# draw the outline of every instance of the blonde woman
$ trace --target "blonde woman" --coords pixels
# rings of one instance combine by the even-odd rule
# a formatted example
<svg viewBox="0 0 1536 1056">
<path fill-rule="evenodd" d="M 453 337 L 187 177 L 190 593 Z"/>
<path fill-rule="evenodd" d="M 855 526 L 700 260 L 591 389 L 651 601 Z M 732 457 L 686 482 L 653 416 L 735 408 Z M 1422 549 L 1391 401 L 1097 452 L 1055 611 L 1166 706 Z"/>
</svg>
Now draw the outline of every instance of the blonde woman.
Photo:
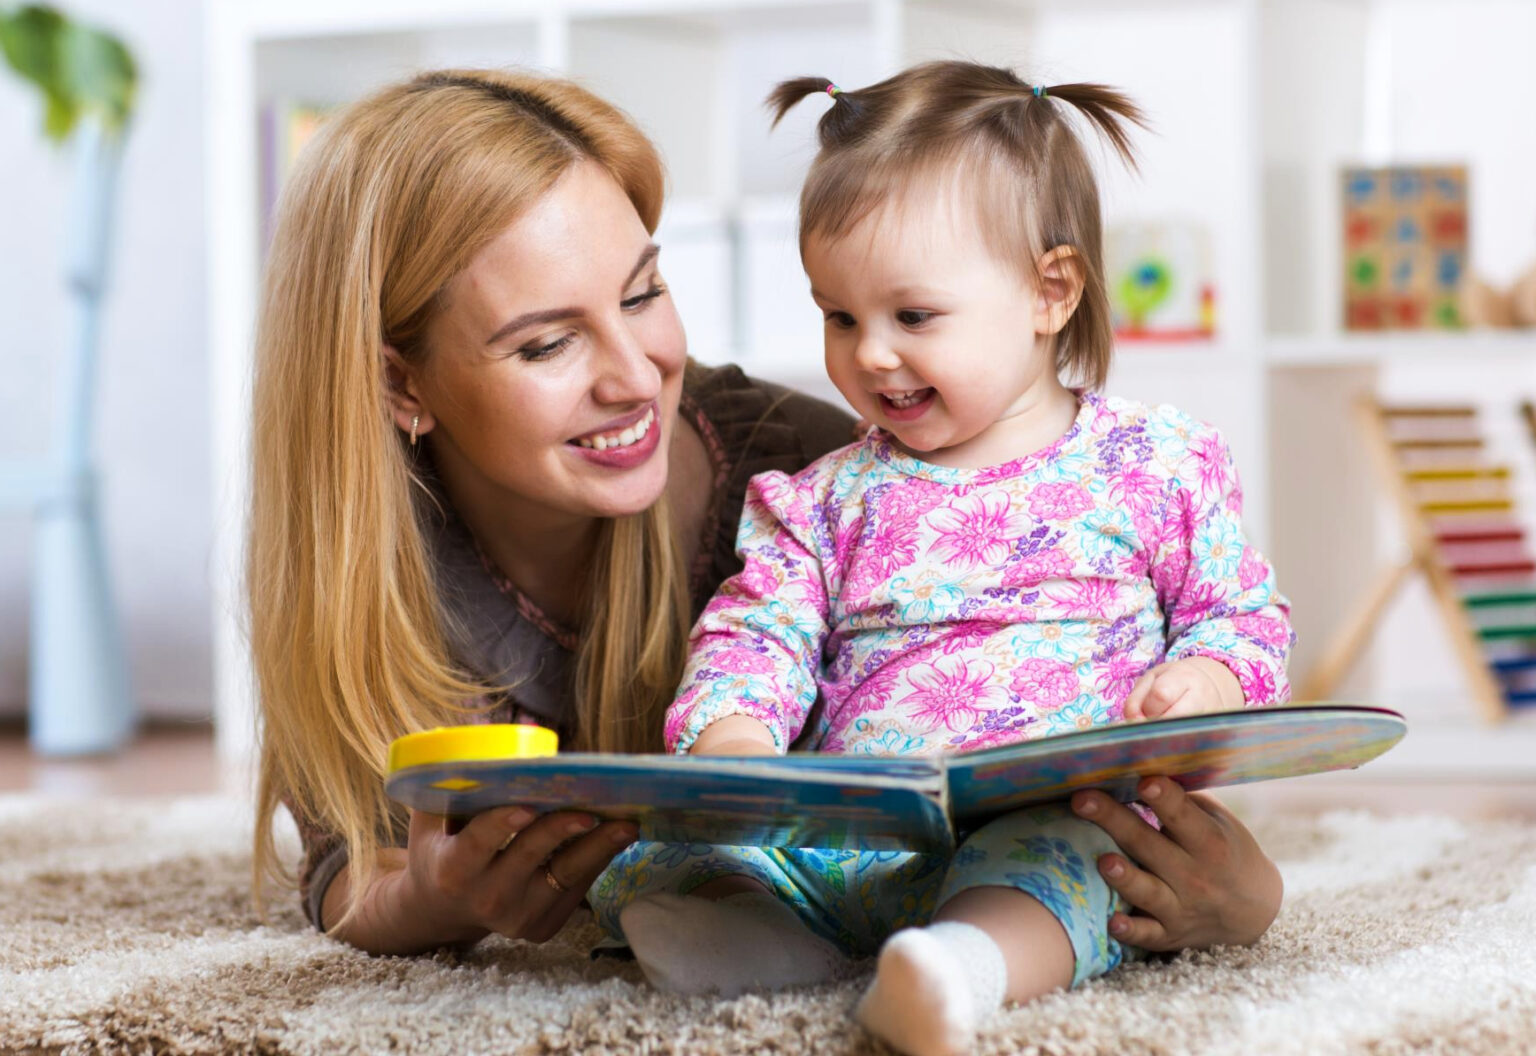
<svg viewBox="0 0 1536 1056">
<path fill-rule="evenodd" d="M 256 879 L 285 876 L 270 835 L 275 810 L 285 804 L 299 821 L 306 854 L 297 882 L 314 925 L 368 951 L 408 954 L 499 934 L 542 942 L 558 931 L 613 856 L 637 838 L 633 826 L 570 812 L 490 811 L 453 832 L 443 818 L 396 809 L 383 794 L 382 769 L 391 739 L 432 725 L 479 721 L 534 721 L 558 730 L 564 747 L 604 751 L 661 750 L 663 716 L 682 672 L 688 626 L 719 583 L 739 567 L 733 547 L 746 480 L 765 470 L 793 471 L 850 440 L 851 420 L 839 410 L 724 369 L 691 365 L 652 238 L 662 206 L 663 169 L 652 145 L 621 112 L 570 82 L 499 71 L 440 71 L 391 87 L 328 121 L 285 193 L 269 256 L 255 380 L 254 487 L 248 570 L 252 642 L 263 718 Z M 1254 940 L 1280 905 L 1279 874 L 1239 823 L 1213 800 L 1185 796 L 1167 781 L 1164 834 L 1105 797 L 1087 797 L 1094 818 L 1127 853 L 1099 859 L 1106 881 L 1144 914 L 1117 917 L 1117 937 L 1152 950 Z"/>
</svg>

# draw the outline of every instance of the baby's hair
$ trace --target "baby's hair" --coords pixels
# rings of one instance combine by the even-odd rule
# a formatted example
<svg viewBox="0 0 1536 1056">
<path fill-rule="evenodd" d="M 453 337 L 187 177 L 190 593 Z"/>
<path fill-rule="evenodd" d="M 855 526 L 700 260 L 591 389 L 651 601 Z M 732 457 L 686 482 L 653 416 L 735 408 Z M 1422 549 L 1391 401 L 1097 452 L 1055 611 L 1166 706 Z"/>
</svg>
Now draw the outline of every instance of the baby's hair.
<svg viewBox="0 0 1536 1056">
<path fill-rule="evenodd" d="M 1056 341 L 1056 369 L 1095 389 L 1104 385 L 1113 345 L 1113 328 L 1102 262 L 1102 228 L 1098 191 L 1092 167 L 1061 103 L 1072 105 L 1112 146 L 1128 168 L 1137 169 L 1127 126 L 1148 127 L 1144 113 L 1123 93 L 1101 84 L 1079 83 L 1044 88 L 1027 83 L 1010 70 L 963 61 L 939 61 L 918 65 L 865 89 L 845 90 L 823 77 L 799 77 L 779 83 L 766 101 L 775 127 L 791 107 L 810 94 L 826 93 L 833 103 L 818 124 L 819 149 L 799 200 L 801 250 L 810 236 L 841 237 L 884 201 L 911 186 L 959 175 L 976 204 L 979 230 L 995 257 L 1022 268 L 1037 284 L 1039 259 L 1054 247 L 1072 247 L 1084 284 L 1082 299 Z"/>
</svg>

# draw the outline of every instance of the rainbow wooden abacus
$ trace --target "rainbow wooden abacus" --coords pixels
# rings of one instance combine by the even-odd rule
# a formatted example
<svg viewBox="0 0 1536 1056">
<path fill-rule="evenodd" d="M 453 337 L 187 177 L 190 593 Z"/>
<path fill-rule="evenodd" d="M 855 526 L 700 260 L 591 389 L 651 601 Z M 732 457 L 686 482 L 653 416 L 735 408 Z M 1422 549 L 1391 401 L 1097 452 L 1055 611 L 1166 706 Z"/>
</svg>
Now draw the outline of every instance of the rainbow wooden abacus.
<svg viewBox="0 0 1536 1056">
<path fill-rule="evenodd" d="M 1358 405 L 1359 422 L 1380 482 L 1395 498 L 1409 543 L 1409 558 L 1383 572 L 1302 686 L 1302 699 L 1326 699 L 1361 653 L 1393 596 L 1412 575 L 1422 575 L 1440 612 L 1475 701 L 1488 721 L 1500 721 L 1511 706 L 1536 705 L 1536 566 L 1511 495 L 1509 466 L 1490 463 L 1475 408 L 1464 406 L 1387 406 L 1367 398 Z"/>
</svg>

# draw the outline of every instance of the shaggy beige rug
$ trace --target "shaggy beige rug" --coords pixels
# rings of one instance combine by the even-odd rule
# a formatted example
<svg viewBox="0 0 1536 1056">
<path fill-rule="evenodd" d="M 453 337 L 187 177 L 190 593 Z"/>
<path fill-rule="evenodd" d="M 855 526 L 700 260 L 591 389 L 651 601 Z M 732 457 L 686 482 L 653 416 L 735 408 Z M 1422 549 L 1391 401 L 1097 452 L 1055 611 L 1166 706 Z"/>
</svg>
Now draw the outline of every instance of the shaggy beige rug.
<svg viewBox="0 0 1536 1056">
<path fill-rule="evenodd" d="M 412 1053 L 861 1053 L 882 1051 L 847 1019 L 862 982 L 724 1001 L 672 998 L 647 989 L 633 964 L 585 958 L 596 929 L 580 920 L 544 947 L 492 940 L 461 960 L 371 958 L 308 931 L 291 899 L 263 926 L 248 903 L 247 818 L 239 803 L 215 799 L 76 803 L 0 796 L 0 1052 L 334 1053 L 398 1051 Z M 1219 950 L 1125 968 L 1109 978 L 1003 1014 L 978 1042 L 978 1053 L 1529 1053 L 1536 1042 L 1536 826 L 1347 813 L 1258 822 L 1258 834 L 1283 867 L 1289 895 L 1281 918 L 1256 948 Z"/>
</svg>

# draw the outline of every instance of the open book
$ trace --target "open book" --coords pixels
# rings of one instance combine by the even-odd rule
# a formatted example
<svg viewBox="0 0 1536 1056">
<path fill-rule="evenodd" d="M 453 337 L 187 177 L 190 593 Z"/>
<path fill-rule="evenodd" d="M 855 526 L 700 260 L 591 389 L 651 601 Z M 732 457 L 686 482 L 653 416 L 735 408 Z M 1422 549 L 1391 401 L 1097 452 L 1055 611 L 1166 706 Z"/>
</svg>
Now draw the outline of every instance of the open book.
<svg viewBox="0 0 1536 1056">
<path fill-rule="evenodd" d="M 958 755 L 906 757 L 796 753 L 781 757 L 566 754 L 534 758 L 480 757 L 463 746 L 479 727 L 452 728 L 459 745 L 444 762 L 432 759 L 431 733 L 417 735 L 413 753 L 393 752 L 386 792 L 402 804 L 432 813 L 468 816 L 493 807 L 520 804 L 544 810 L 573 809 L 639 822 L 642 838 L 669 842 L 944 851 L 985 821 L 1019 807 L 1065 799 L 1078 789 L 1098 788 L 1124 802 L 1134 799 L 1140 778 L 1166 775 L 1190 790 L 1357 767 L 1391 748 L 1407 732 L 1403 716 L 1383 708 L 1316 704 L 1194 716 L 1104 727 Z"/>
</svg>

